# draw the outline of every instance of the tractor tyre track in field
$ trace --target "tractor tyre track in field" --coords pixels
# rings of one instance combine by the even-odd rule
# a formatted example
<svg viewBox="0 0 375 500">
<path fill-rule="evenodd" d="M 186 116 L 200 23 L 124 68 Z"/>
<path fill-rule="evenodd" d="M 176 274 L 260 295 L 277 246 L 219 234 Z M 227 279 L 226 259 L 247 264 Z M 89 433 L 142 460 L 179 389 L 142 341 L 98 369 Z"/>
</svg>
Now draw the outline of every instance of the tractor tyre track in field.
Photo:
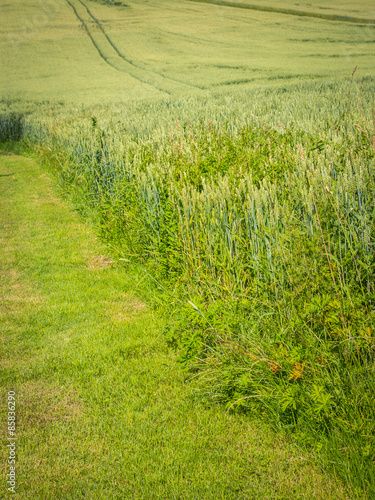
<svg viewBox="0 0 375 500">
<path fill-rule="evenodd" d="M 95 39 L 93 32 L 89 29 L 88 25 L 82 16 L 78 12 L 77 8 L 73 3 L 74 0 L 65 0 L 73 10 L 77 18 L 80 22 L 91 40 L 99 55 L 108 65 L 117 70 L 128 74 L 142 83 L 151 86 L 152 88 L 168 94 L 172 93 L 162 88 L 158 88 L 157 86 L 151 84 L 138 76 L 134 75 L 128 69 L 117 67 L 119 66 L 109 59 L 108 55 L 105 55 L 103 51 Z"/>
<path fill-rule="evenodd" d="M 132 61 L 124 56 L 111 39 L 106 32 L 103 27 L 100 21 L 93 15 L 91 11 L 87 6 L 82 0 L 78 0 L 85 8 L 90 17 L 91 17 L 98 27 L 100 29 L 110 45 L 111 45 L 119 57 L 139 70 L 148 72 L 159 76 L 160 77 L 182 85 L 197 89 L 202 89 L 202 87 L 182 81 L 159 72 L 152 70 L 148 70 L 139 65 L 136 64 Z"/>
<path fill-rule="evenodd" d="M 125 73 L 143 83 L 153 88 L 169 95 L 173 94 L 179 91 L 191 91 L 192 85 L 186 84 L 153 71 L 147 70 L 138 66 L 123 55 L 112 41 L 97 18 L 93 15 L 86 5 L 80 0 L 66 0 L 67 4 L 71 7 L 75 15 L 82 25 L 97 51 L 100 57 L 110 66 L 118 71 Z M 78 10 L 84 8 L 89 17 L 85 19 L 84 13 Z M 198 87 L 193 88 L 198 89 Z"/>
<path fill-rule="evenodd" d="M 199 3 L 212 4 L 218 6 L 228 7 L 251 10 L 266 12 L 283 14 L 288 15 L 302 17 L 310 17 L 330 21 L 358 24 L 375 25 L 375 19 L 367 19 L 341 15 L 317 13 L 313 12 L 275 7 L 240 3 L 237 3 L 224 0 L 187 0 L 187 1 Z"/>
</svg>

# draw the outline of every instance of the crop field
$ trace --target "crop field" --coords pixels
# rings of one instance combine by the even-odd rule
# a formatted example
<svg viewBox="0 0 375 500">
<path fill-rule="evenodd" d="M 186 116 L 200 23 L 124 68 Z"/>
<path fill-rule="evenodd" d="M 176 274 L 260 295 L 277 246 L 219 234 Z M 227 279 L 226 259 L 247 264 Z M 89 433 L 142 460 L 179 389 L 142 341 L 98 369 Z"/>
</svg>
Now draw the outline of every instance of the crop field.
<svg viewBox="0 0 375 500">
<path fill-rule="evenodd" d="M 313 459 L 323 475 L 340 485 L 305 493 L 300 482 L 288 491 L 284 483 L 273 498 L 372 498 L 375 493 L 375 112 L 375 9 L 372 1 L 189 0 L 130 1 L 51 0 L 45 2 L 1 2 L 0 49 L 0 140 L 4 149 L 24 152 L 40 162 L 84 220 L 90 222 L 121 272 L 141 273 L 139 280 L 148 282 L 147 303 L 160 321 L 165 347 L 175 354 L 175 372 L 183 375 L 197 404 L 267 427 Z M 193 498 L 205 491 L 203 498 L 220 498 L 205 488 L 205 478 L 186 491 L 184 481 L 165 486 L 162 479 L 156 493 L 141 493 L 129 478 L 133 498 Z M 243 480 L 236 490 L 227 485 L 222 498 L 270 498 L 268 482 L 255 491 Z M 243 466 L 234 461 L 228 477 Z"/>
<path fill-rule="evenodd" d="M 37 0 L 32 0 L 25 5 L 21 0 L 1 4 L 1 65 L 0 88 L 3 96 L 26 100 L 96 103 L 185 95 L 193 93 L 205 95 L 209 92 L 230 92 L 238 89 L 271 86 L 307 81 L 343 77 L 357 65 L 365 75 L 372 74 L 375 66 L 373 44 L 375 40 L 375 26 L 343 22 L 331 22 L 323 19 L 292 16 L 275 12 L 263 12 L 188 1 L 128 2 L 124 5 L 112 6 L 85 0 L 51 0 L 42 8 Z M 354 9 L 356 15 L 370 19 L 375 17 L 370 2 L 361 4 L 360 10 Z M 342 14 L 342 7 L 336 11 Z"/>
</svg>

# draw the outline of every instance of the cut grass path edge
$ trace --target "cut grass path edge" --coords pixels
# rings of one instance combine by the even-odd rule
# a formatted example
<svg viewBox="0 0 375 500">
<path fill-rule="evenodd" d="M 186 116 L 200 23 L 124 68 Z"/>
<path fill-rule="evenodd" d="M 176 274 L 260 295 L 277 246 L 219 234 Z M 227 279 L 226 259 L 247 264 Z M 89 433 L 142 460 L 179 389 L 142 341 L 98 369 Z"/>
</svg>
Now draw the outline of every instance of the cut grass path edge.
<svg viewBox="0 0 375 500">
<path fill-rule="evenodd" d="M 324 474 L 307 456 L 303 456 L 287 441 L 245 415 L 228 414 L 219 406 L 206 407 L 192 397 L 192 384 L 186 383 L 171 351 L 167 347 L 162 335 L 162 321 L 137 294 L 144 276 L 113 261 L 90 227 L 80 219 L 71 206 L 57 195 L 48 173 L 32 159 L 0 151 L 0 248 L 1 270 L 0 288 L 1 440 L 1 498 L 42 499 L 242 499 L 342 499 L 347 497 L 340 483 Z M 8 391 L 15 391 L 16 407 L 16 494 L 7 490 L 8 456 L 7 405 Z"/>
</svg>

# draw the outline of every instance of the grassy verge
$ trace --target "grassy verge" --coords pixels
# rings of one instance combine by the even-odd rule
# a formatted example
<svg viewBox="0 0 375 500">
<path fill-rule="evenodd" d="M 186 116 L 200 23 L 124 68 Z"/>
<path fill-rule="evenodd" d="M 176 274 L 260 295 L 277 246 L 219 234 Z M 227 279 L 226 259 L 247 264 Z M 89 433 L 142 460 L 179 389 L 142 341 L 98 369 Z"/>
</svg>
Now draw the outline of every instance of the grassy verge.
<svg viewBox="0 0 375 500">
<path fill-rule="evenodd" d="M 168 293 L 161 306 L 166 310 L 165 332 L 170 343 L 176 348 L 180 364 L 200 382 L 201 391 L 212 401 L 221 401 L 231 410 L 245 411 L 295 435 L 298 442 L 308 447 L 362 495 L 372 495 L 374 486 L 374 335 L 374 160 L 371 79 L 356 86 L 351 80 L 332 88 L 312 87 L 325 108 L 310 107 L 311 93 L 266 93 L 254 104 L 244 95 L 248 108 L 264 110 L 261 120 L 252 112 L 238 116 L 239 101 L 211 101 L 212 120 L 206 124 L 207 110 L 192 100 L 150 106 L 146 124 L 137 114 L 133 123 L 102 111 L 97 115 L 69 115 L 32 116 L 19 122 L 17 116 L 1 117 L 2 136 L 17 138 L 20 132 L 46 162 L 73 197 L 82 212 L 95 217 L 95 225 L 122 258 L 141 262 Z M 162 114 L 159 130 L 152 127 Z M 291 121 L 291 108 L 299 126 Z M 275 103 L 283 104 L 275 115 Z"/>
<path fill-rule="evenodd" d="M 1 241 L 1 376 L 2 452 L 1 456 L 2 496 L 38 500 L 54 499 L 103 498 L 166 499 L 271 498 L 278 499 L 347 498 L 341 486 L 315 469 L 309 460 L 260 424 L 256 424 L 243 415 L 230 415 L 215 407 L 203 407 L 191 398 L 191 386 L 185 384 L 172 353 L 167 349 L 161 334 L 163 323 L 137 294 L 138 289 L 146 294 L 143 277 L 110 258 L 89 227 L 83 224 L 67 205 L 54 194 L 49 177 L 32 160 L 2 153 L 0 159 L 1 206 L 0 211 L 2 234 Z M 4 477 L 8 473 L 5 423 L 7 393 L 12 390 L 16 393 L 17 464 L 16 495 L 6 491 Z"/>
</svg>

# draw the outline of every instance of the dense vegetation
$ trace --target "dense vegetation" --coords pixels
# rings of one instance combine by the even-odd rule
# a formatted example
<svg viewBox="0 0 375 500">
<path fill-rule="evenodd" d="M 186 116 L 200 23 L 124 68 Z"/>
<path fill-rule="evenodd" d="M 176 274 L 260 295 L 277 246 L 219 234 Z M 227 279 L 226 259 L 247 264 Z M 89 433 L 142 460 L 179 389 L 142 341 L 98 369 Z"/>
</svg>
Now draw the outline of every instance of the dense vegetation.
<svg viewBox="0 0 375 500">
<path fill-rule="evenodd" d="M 2 139 L 23 137 L 51 166 L 82 212 L 94 217 L 103 235 L 120 258 L 138 262 L 161 290 L 157 298 L 169 319 L 165 337 L 177 349 L 183 370 L 201 381 L 201 397 L 223 402 L 229 411 L 246 411 L 292 433 L 300 445 L 307 446 L 360 493 L 374 494 L 375 387 L 374 380 L 374 314 L 375 118 L 371 106 L 373 79 L 354 85 L 352 80 L 337 84 L 265 92 L 212 99 L 209 104 L 198 98 L 129 106 L 123 110 L 39 111 L 26 117 L 8 111 L 1 116 L 0 127 Z"/>
</svg>

